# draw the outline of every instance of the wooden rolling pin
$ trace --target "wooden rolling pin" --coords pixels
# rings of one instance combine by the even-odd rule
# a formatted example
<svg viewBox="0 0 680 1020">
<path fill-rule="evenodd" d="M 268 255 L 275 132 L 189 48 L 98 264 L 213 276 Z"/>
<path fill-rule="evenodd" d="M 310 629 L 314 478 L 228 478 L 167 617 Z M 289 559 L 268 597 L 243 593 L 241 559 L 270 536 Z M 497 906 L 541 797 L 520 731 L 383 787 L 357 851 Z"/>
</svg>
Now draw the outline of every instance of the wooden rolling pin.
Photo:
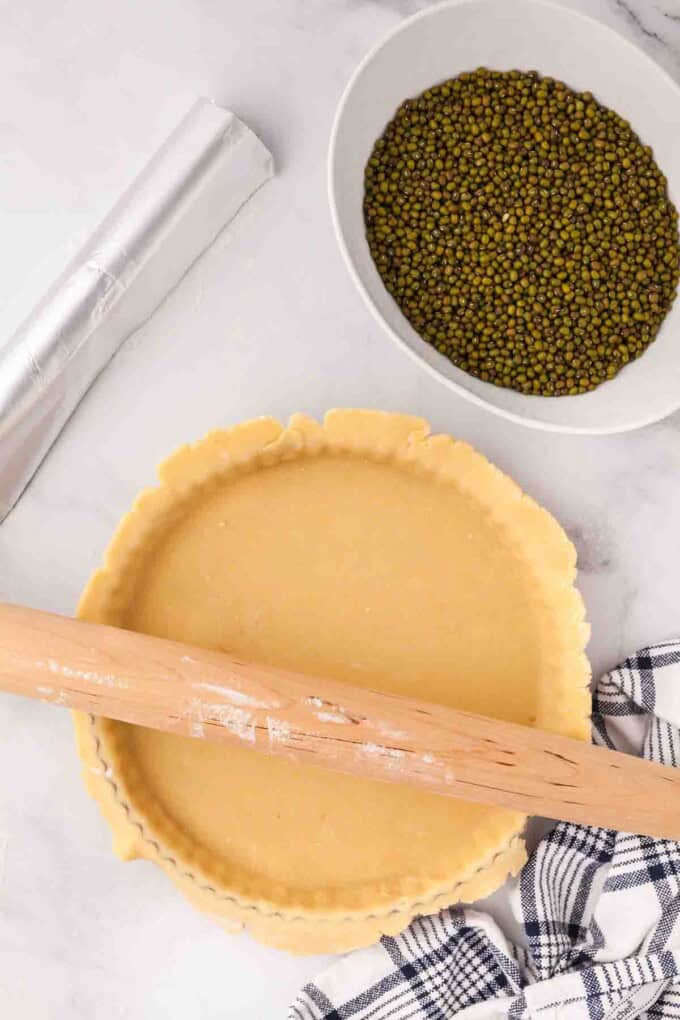
<svg viewBox="0 0 680 1020">
<path fill-rule="evenodd" d="M 235 660 L 222 653 L 14 606 L 0 604 L 0 689 L 93 714 L 187 736 L 250 748 L 354 775 L 414 785 L 436 793 L 517 810 L 529 814 L 676 839 L 680 838 L 680 771 L 539 730 L 409 698 L 381 693 L 330 680 Z"/>
</svg>

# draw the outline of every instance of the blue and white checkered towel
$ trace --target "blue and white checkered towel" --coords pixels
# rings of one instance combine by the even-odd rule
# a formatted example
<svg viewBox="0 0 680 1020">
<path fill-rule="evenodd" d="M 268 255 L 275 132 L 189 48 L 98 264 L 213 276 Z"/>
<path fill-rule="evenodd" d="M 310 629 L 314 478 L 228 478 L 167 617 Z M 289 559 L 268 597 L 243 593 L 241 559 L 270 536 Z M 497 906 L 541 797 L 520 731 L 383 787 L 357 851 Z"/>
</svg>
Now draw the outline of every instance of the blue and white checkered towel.
<svg viewBox="0 0 680 1020">
<path fill-rule="evenodd" d="M 680 843 L 561 822 L 540 844 L 516 880 L 511 891 L 513 911 L 523 931 L 525 945 L 515 944 L 489 916 L 475 910 L 458 908 L 416 920 L 403 934 L 345 957 L 304 988 L 289 1012 L 289 1020 L 492 1020 L 680 1020 Z M 593 741 L 671 765 L 680 764 L 680 642 L 671 642 L 644 649 L 600 680 L 593 701 Z"/>
</svg>

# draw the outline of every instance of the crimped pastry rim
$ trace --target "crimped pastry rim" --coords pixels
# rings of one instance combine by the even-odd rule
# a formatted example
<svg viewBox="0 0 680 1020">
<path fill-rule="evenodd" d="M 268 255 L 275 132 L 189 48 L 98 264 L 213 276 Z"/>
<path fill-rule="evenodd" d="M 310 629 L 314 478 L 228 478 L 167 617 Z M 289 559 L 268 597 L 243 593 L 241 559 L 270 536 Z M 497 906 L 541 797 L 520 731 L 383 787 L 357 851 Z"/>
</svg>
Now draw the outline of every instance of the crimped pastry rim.
<svg viewBox="0 0 680 1020">
<path fill-rule="evenodd" d="M 444 436 L 431 435 L 428 423 L 420 418 L 378 411 L 336 410 L 328 413 L 321 424 L 304 415 L 294 415 L 286 427 L 271 418 L 255 419 L 226 430 L 216 430 L 192 446 L 181 447 L 159 467 L 160 486 L 142 492 L 112 538 L 102 568 L 93 575 L 81 598 L 77 615 L 88 620 L 111 622 L 111 614 L 127 564 L 138 554 L 157 517 L 171 505 L 181 505 L 217 475 L 252 470 L 298 456 L 337 452 L 405 464 L 425 473 L 455 478 L 456 485 L 478 497 L 482 488 L 486 490 L 484 502 L 507 524 L 532 537 L 538 564 L 550 569 L 561 589 L 565 607 L 562 638 L 569 664 L 557 690 L 565 726 L 550 727 L 587 740 L 590 672 L 584 650 L 588 635 L 583 603 L 574 585 L 576 551 L 557 522 L 479 453 L 466 444 Z M 107 755 L 106 721 L 76 714 L 76 727 L 87 787 L 111 824 L 118 853 L 124 858 L 143 857 L 156 861 L 193 901 L 228 924 L 248 925 L 262 941 L 268 942 L 267 922 L 276 928 L 274 943 L 299 951 L 315 951 L 314 931 L 318 931 L 321 944 L 344 948 L 372 941 L 389 925 L 391 931 L 403 928 L 416 913 L 432 913 L 456 899 L 480 898 L 498 887 L 509 873 L 517 871 L 524 858 L 520 834 L 526 818 L 520 815 L 507 838 L 491 848 L 481 861 L 443 888 L 436 888 L 428 895 L 408 899 L 395 895 L 392 907 L 321 910 L 280 906 L 271 901 L 248 898 L 202 872 L 200 867 L 182 860 L 182 856 L 133 804 Z M 304 937 L 299 941 L 294 930 L 305 927 Z M 331 933 L 334 926 L 339 929 L 336 941 Z"/>
</svg>

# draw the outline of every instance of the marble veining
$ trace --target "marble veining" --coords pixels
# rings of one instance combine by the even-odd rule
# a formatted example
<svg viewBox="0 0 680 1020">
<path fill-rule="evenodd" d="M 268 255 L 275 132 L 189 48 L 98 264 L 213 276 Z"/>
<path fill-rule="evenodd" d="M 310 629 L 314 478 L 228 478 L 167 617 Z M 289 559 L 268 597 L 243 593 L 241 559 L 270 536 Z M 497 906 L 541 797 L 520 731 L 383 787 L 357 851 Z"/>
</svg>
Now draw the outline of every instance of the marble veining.
<svg viewBox="0 0 680 1020">
<path fill-rule="evenodd" d="M 0 336 L 8 335 L 197 95 L 210 94 L 245 118 L 274 150 L 278 173 L 131 341 L 122 349 L 83 402 L 14 513 L 0 526 L 0 598 L 70 614 L 118 519 L 141 487 L 153 483 L 155 464 L 176 446 L 214 428 L 260 414 L 321 413 L 332 405 L 382 407 L 426 415 L 434 426 L 475 444 L 563 521 L 580 554 L 579 582 L 593 629 L 589 655 L 597 674 L 638 646 L 680 633 L 678 510 L 680 503 L 680 413 L 639 433 L 603 438 L 548 436 L 505 423 L 464 402 L 419 369 L 387 340 L 367 313 L 346 274 L 332 236 L 325 191 L 325 156 L 331 120 L 340 93 L 357 63 L 391 26 L 428 5 L 428 0 L 270 0 L 228 5 L 217 0 L 67 1 L 29 0 L 1 6 L 0 31 Z M 109 830 L 82 789 L 69 716 L 53 706 L 0 697 L 0 1014 L 25 1020 L 215 1020 L 281 1017 L 297 989 L 324 961 L 292 958 L 225 933 L 188 907 L 158 870 L 142 863 L 123 866 L 111 854 Z M 569 0 L 570 6 L 609 23 L 680 79 L 680 0 Z"/>
<path fill-rule="evenodd" d="M 613 537 L 604 520 L 598 522 L 593 521 L 586 526 L 578 526 L 566 527 L 567 532 L 577 551 L 578 559 L 578 569 L 580 574 L 586 574 L 614 572 L 618 569 L 616 548 Z"/>
<path fill-rule="evenodd" d="M 654 40 L 662 45 L 665 45 L 665 41 L 659 33 L 648 26 L 644 13 L 638 13 L 635 7 L 626 2 L 626 0 L 615 0 L 616 6 L 631 23 L 635 30 L 639 31 L 647 38 Z M 658 11 L 662 16 L 666 16 L 664 12 Z"/>
<path fill-rule="evenodd" d="M 680 9 L 677 0 L 618 0 L 612 0 L 611 6 L 620 19 L 627 22 L 633 38 L 639 44 L 646 42 L 651 53 L 659 58 L 661 52 L 670 66 L 679 67 L 680 63 Z"/>
</svg>

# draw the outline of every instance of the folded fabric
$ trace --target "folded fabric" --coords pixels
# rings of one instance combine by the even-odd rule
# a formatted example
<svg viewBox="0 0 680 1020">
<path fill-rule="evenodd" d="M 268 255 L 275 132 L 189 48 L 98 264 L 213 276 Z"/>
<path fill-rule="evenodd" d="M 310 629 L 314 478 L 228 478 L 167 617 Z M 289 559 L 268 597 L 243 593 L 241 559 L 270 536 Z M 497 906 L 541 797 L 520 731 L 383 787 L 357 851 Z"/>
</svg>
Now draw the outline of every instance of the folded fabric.
<svg viewBox="0 0 680 1020">
<path fill-rule="evenodd" d="M 414 921 L 404 933 L 341 959 L 304 988 L 288 1013 L 289 1020 L 496 1020 L 634 1020 L 680 1020 L 680 843 L 561 822 L 542 840 L 511 888 L 512 911 L 523 932 L 523 945 L 517 943 L 488 916 L 476 910 L 457 908 Z M 675 766 L 680 763 L 680 640 L 644 649 L 601 679 L 593 698 L 593 741 L 599 744 Z"/>
</svg>

